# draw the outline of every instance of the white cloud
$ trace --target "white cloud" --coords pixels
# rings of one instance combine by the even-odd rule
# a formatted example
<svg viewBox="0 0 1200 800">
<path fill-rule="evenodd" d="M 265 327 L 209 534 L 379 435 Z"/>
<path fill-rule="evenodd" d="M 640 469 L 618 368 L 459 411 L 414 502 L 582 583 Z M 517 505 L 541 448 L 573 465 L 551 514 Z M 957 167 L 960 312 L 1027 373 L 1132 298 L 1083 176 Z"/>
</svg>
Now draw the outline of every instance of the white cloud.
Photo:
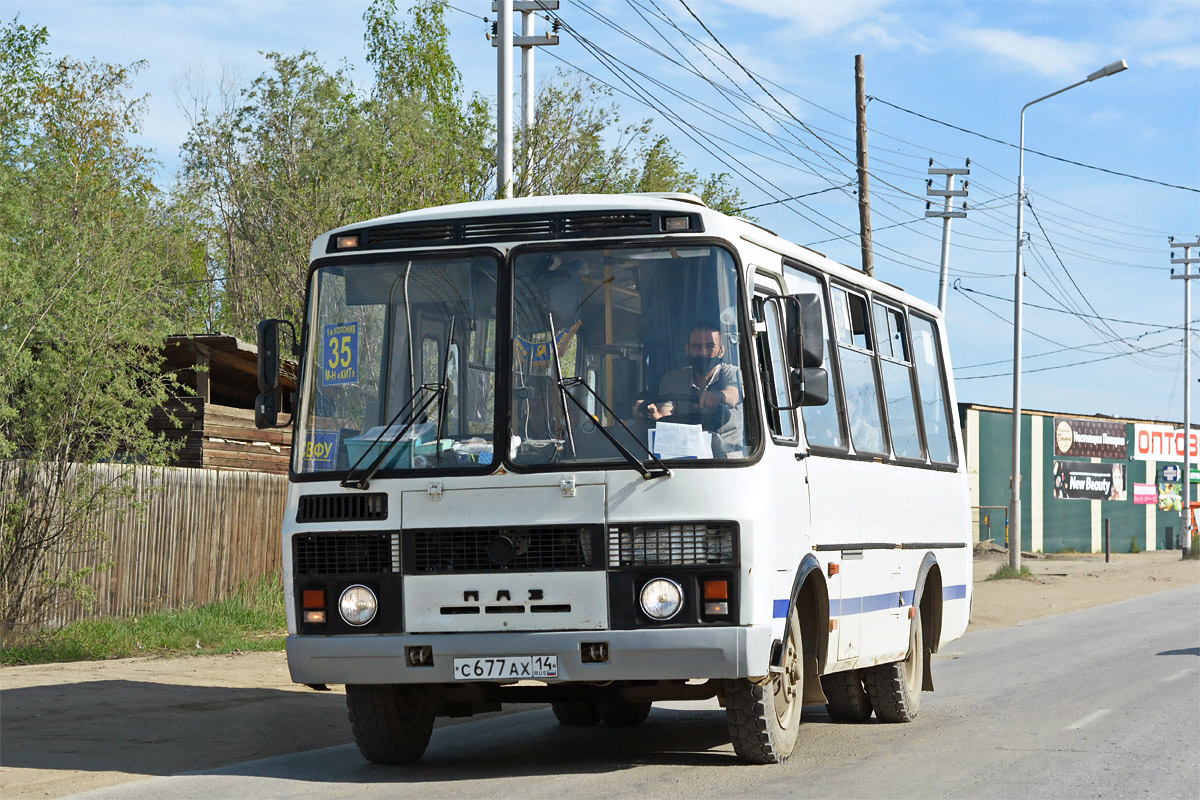
<svg viewBox="0 0 1200 800">
<path fill-rule="evenodd" d="M 1002 59 L 1009 67 L 1019 67 L 1047 77 L 1070 78 L 1090 72 L 1101 59 L 1094 45 L 1070 42 L 1057 37 L 1026 34 L 1011 30 L 978 28 L 980 29 L 959 29 L 953 34 L 960 42 Z"/>
<path fill-rule="evenodd" d="M 841 29 L 866 18 L 875 16 L 882 7 L 889 4 L 893 0 L 861 0 L 857 3 L 841 0 L 724 0 L 724 4 L 773 18 L 792 22 L 810 34 L 827 34 Z"/>
<path fill-rule="evenodd" d="M 1200 48 L 1193 46 L 1182 46 L 1153 52 L 1139 59 L 1148 66 L 1154 66 L 1163 65 L 1176 67 L 1182 69 L 1195 69 L 1200 68 Z"/>
</svg>

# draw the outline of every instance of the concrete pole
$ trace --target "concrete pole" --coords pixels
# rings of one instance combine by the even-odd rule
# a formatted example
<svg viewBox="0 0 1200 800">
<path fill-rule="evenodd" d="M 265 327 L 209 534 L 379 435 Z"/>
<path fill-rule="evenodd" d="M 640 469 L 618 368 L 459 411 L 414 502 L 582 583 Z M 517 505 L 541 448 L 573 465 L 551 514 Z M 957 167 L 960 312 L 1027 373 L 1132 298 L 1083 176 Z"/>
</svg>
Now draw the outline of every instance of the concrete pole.
<svg viewBox="0 0 1200 800">
<path fill-rule="evenodd" d="M 1012 570 L 1019 571 L 1021 563 L 1021 376 L 1023 322 L 1022 318 L 1023 306 L 1023 215 L 1024 197 L 1023 178 L 1025 114 L 1028 105 L 1022 108 L 1020 119 L 1019 172 L 1017 187 L 1017 227 L 1016 262 L 1014 287 L 1013 407 L 1011 485 L 1009 517 L 1009 563 Z"/>
<path fill-rule="evenodd" d="M 1192 497 L 1190 471 L 1192 462 L 1190 442 L 1191 430 L 1191 401 L 1190 367 L 1192 352 L 1190 318 L 1191 320 L 1190 281 L 1200 275 L 1193 275 L 1190 270 L 1192 263 L 1200 262 L 1200 258 L 1193 258 L 1191 253 L 1192 247 L 1200 247 L 1200 237 L 1194 242 L 1185 243 L 1175 242 L 1173 237 L 1169 240 L 1172 248 L 1182 247 L 1185 256 L 1181 259 L 1172 258 L 1171 263 L 1184 265 L 1184 275 L 1171 275 L 1173 280 L 1183 280 L 1185 289 L 1184 300 L 1185 327 L 1184 342 L 1185 347 L 1184 374 L 1184 403 L 1183 466 L 1182 553 L 1184 558 L 1189 558 L 1193 532 L 1191 521 L 1191 507 Z"/>
<path fill-rule="evenodd" d="M 531 175 L 533 154 L 530 137 L 534 123 L 535 103 L 535 82 L 534 77 L 535 47 L 531 45 L 522 45 L 522 120 L 521 127 L 524 149 L 524 169 L 527 187 Z M 522 10 L 522 36 L 532 38 L 535 34 L 535 16 L 532 11 Z"/>
<path fill-rule="evenodd" d="M 497 132 L 497 189 L 496 194 L 497 198 L 511 197 L 512 187 L 513 132 L 512 105 L 513 84 L 512 75 L 513 13 L 512 0 L 498 0 L 497 13 L 497 69 L 498 73 Z"/>
<path fill-rule="evenodd" d="M 1185 319 L 1184 352 L 1184 430 L 1183 443 L 1184 457 L 1183 480 L 1183 517 L 1182 524 L 1184 535 L 1184 544 L 1182 553 L 1185 558 L 1189 557 L 1192 540 L 1191 511 L 1191 502 L 1192 498 L 1190 473 L 1191 461 L 1190 445 L 1191 427 L 1191 387 L 1190 378 L 1191 344 L 1190 338 L 1191 334 L 1190 321 L 1191 317 L 1190 286 L 1191 251 L 1189 247 L 1185 249 L 1184 308 Z"/>
<path fill-rule="evenodd" d="M 938 305 L 940 311 L 945 315 L 948 284 L 948 267 L 951 224 L 952 198 L 948 195 L 945 199 L 943 221 L 943 231 L 940 263 Z M 954 190 L 955 175 L 946 175 L 946 191 L 950 192 Z"/>
</svg>

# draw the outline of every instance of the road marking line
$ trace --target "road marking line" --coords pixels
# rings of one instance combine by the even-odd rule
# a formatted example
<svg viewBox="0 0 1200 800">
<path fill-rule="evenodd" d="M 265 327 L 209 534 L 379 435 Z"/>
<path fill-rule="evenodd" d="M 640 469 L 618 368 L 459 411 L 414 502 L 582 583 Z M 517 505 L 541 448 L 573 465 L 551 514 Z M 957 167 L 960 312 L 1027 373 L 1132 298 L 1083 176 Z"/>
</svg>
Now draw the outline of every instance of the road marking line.
<svg viewBox="0 0 1200 800">
<path fill-rule="evenodd" d="M 1169 682 L 1177 680 L 1191 673 L 1195 668 L 1191 667 L 1187 667 L 1172 675 L 1161 679 L 1164 682 Z"/>
<path fill-rule="evenodd" d="M 1111 709 L 1100 709 L 1086 716 L 1072 724 L 1065 727 L 1064 730 L 1078 730 L 1110 713 Z"/>
</svg>

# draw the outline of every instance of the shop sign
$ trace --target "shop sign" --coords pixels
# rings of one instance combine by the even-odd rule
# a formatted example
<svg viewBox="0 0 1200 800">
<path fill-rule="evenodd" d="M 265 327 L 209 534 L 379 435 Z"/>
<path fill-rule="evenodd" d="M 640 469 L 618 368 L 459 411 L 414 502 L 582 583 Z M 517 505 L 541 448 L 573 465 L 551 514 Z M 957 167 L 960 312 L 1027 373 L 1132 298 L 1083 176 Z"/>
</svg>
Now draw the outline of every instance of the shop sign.
<svg viewBox="0 0 1200 800">
<path fill-rule="evenodd" d="M 1184 461 L 1183 445 L 1184 435 L 1182 426 L 1135 423 L 1134 427 L 1133 458 L 1137 460 L 1174 461 Z M 1190 455 L 1194 461 L 1200 455 L 1200 429 L 1193 428 L 1190 437 Z"/>
<path fill-rule="evenodd" d="M 1135 483 L 1133 486 L 1133 503 L 1141 505 L 1153 505 L 1157 504 L 1158 498 L 1158 492 L 1156 484 L 1149 484 Z"/>
<path fill-rule="evenodd" d="M 1127 438 L 1126 434 L 1127 428 L 1125 423 L 1100 420 L 1054 417 L 1054 452 L 1056 456 L 1070 456 L 1078 458 L 1126 459 L 1128 454 Z"/>
<path fill-rule="evenodd" d="M 1054 498 L 1059 499 L 1078 499 L 1123 501 L 1127 499 L 1124 464 L 1083 462 L 1054 460 Z"/>
</svg>

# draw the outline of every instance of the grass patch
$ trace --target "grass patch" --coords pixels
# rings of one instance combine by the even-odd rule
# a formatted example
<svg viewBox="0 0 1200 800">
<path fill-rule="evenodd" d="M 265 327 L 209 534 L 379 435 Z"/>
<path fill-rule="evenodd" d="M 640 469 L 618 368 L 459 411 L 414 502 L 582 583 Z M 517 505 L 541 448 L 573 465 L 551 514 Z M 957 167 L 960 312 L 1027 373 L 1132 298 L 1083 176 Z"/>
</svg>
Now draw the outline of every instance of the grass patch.
<svg viewBox="0 0 1200 800">
<path fill-rule="evenodd" d="M 1022 565 L 1018 570 L 1014 570 L 1010 565 L 1006 564 L 1001 566 L 990 576 L 986 579 L 988 581 L 1013 579 L 1030 580 L 1034 577 L 1027 565 Z"/>
<path fill-rule="evenodd" d="M 160 656 L 278 650 L 284 649 L 286 620 L 281 579 L 269 577 L 243 586 L 229 598 L 203 606 L 144 614 L 133 617 L 111 617 L 77 621 L 57 630 L 40 632 L 20 641 L 0 645 L 0 666 L 104 659 L 151 655 Z"/>
</svg>

